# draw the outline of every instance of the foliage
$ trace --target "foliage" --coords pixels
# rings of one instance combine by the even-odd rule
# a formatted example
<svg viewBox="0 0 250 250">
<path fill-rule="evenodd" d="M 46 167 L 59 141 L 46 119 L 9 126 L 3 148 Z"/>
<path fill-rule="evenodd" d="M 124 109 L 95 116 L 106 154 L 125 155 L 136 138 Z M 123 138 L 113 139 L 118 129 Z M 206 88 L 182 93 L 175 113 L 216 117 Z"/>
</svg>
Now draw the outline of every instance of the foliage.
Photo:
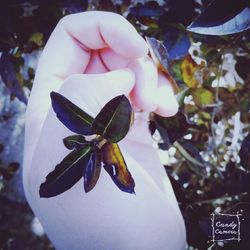
<svg viewBox="0 0 250 250">
<path fill-rule="evenodd" d="M 68 190 L 74 185 L 83 177 L 84 183 L 84 188 L 85 192 L 91 191 L 95 186 L 99 178 L 102 167 L 103 166 L 119 189 L 125 192 L 134 193 L 135 184 L 120 150 L 117 142 L 124 138 L 128 132 L 130 127 L 132 114 L 132 108 L 128 99 L 123 95 L 118 96 L 109 101 L 101 110 L 94 119 L 81 109 L 59 93 L 51 92 L 52 107 L 58 118 L 68 129 L 81 135 L 73 135 L 63 139 L 64 145 L 69 149 L 74 149 L 56 167 L 52 172 L 47 175 L 45 182 L 41 184 L 39 192 L 40 197 L 47 198 L 58 195 Z M 91 135 L 96 136 L 92 139 L 88 140 L 83 136 Z"/>
<path fill-rule="evenodd" d="M 34 76 L 34 68 L 27 66 L 26 56 L 42 49 L 53 29 L 60 18 L 65 15 L 92 9 L 117 12 L 125 16 L 143 36 L 153 37 L 163 42 L 168 51 L 168 71 L 178 84 L 180 109 L 177 115 L 171 118 L 163 118 L 151 113 L 150 130 L 159 147 L 159 154 L 168 155 L 168 160 L 163 163 L 170 178 L 186 223 L 188 245 L 198 249 L 207 249 L 210 245 L 212 249 L 249 249 L 250 181 L 249 165 L 250 125 L 249 113 L 250 107 L 250 34 L 248 29 L 249 21 L 249 6 L 246 0 L 235 1 L 221 0 L 203 0 L 199 1 L 191 0 L 177 0 L 161 1 L 161 5 L 156 1 L 147 1 L 143 3 L 127 0 L 114 3 L 110 0 L 106 1 L 59 0 L 47 1 L 26 1 L 14 0 L 2 3 L 0 19 L 0 49 L 3 53 L 0 62 L 0 73 L 5 84 L 9 89 L 11 98 L 16 97 L 21 101 L 26 102 L 25 93 L 31 88 Z M 210 215 L 214 212 L 225 212 L 234 213 L 238 211 L 242 213 L 242 242 L 224 242 L 224 244 L 213 244 L 209 239 Z M 84 137 L 79 136 L 64 139 L 65 146 L 74 151 L 84 148 L 86 144 Z M 98 160 L 91 154 L 92 164 L 88 165 L 87 175 L 95 181 L 98 171 L 93 171 L 94 165 L 98 165 Z M 111 143 L 106 145 L 107 151 L 119 149 Z M 94 182 L 86 185 L 87 190 L 92 188 Z M 9 73 L 7 75 L 3 73 L 6 67 Z M 111 175 L 111 170 L 105 169 Z M 239 28 L 234 24 L 240 23 Z M 223 25 L 226 21 L 227 26 Z"/>
</svg>

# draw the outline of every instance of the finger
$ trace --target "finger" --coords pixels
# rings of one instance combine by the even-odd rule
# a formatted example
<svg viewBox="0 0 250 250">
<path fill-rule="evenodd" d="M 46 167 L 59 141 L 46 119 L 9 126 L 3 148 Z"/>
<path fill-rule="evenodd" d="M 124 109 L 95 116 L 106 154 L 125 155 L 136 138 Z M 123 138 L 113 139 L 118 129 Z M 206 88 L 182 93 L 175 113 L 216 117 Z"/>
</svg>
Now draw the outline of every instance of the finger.
<svg viewBox="0 0 250 250">
<path fill-rule="evenodd" d="M 133 61 L 127 66 L 135 73 L 136 83 L 134 88 L 131 94 L 131 97 L 132 101 L 136 108 L 142 111 L 152 112 L 153 111 L 157 108 L 157 101 L 154 95 L 157 86 L 158 76 L 157 69 L 155 65 L 152 60 L 148 57 L 144 57 L 146 58 L 141 58 Z"/>
<path fill-rule="evenodd" d="M 119 55 L 116 53 L 110 48 L 106 48 L 102 50 L 101 49 L 100 54 L 101 60 L 106 67 L 110 70 L 115 70 L 127 67 L 130 61 L 130 59 Z"/>
<path fill-rule="evenodd" d="M 92 51 L 91 54 L 91 58 L 89 63 L 85 71 L 86 74 L 90 74 L 105 73 L 109 71 L 109 70 L 105 64 L 103 62 L 101 58 L 100 53 L 99 51 Z"/>
<path fill-rule="evenodd" d="M 55 76 L 64 79 L 71 74 L 84 72 L 89 62 L 90 56 L 89 50 L 97 50 L 109 47 L 119 55 L 131 59 L 141 57 L 147 55 L 147 44 L 130 23 L 124 17 L 113 13 L 91 11 L 67 16 L 60 21 L 53 32 L 44 49 L 37 72 L 37 79 L 41 78 L 44 79 L 50 76 Z"/>
<path fill-rule="evenodd" d="M 167 117 L 175 115 L 178 111 L 178 103 L 174 95 L 174 92 L 172 87 L 170 83 L 162 73 L 159 73 L 158 76 L 158 87 L 156 91 L 154 96 L 157 101 L 157 107 L 155 111 L 155 113 L 156 113 L 162 116 Z"/>
</svg>

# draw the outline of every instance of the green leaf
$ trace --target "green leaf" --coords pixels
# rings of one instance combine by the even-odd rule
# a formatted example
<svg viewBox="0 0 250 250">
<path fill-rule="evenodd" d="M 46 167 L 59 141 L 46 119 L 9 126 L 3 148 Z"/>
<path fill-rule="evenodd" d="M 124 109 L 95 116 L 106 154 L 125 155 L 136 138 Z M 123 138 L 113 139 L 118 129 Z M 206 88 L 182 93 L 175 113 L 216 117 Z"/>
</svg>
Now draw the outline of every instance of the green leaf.
<svg viewBox="0 0 250 250">
<path fill-rule="evenodd" d="M 211 104 L 214 102 L 214 97 L 212 92 L 204 88 L 197 88 L 199 89 L 195 89 L 192 91 L 193 99 L 194 97 L 194 101 L 198 106 L 202 106 L 206 105 Z"/>
<path fill-rule="evenodd" d="M 129 101 L 125 95 L 121 95 L 114 98 L 106 104 L 93 121 L 92 128 L 93 133 L 100 135 L 107 140 L 111 142 L 117 142 L 124 138 L 129 131 L 132 113 L 132 109 Z"/>
<path fill-rule="evenodd" d="M 118 144 L 114 143 L 107 143 L 101 148 L 102 154 L 102 162 L 103 160 L 105 170 L 106 170 L 112 179 L 119 189 L 125 192 L 132 193 L 134 193 L 135 182 L 134 181 L 131 174 L 128 169 L 119 147 Z"/>
<path fill-rule="evenodd" d="M 53 171 L 47 175 L 45 182 L 40 185 L 40 189 L 39 191 L 40 197 L 49 198 L 60 194 L 68 190 L 82 178 L 84 166 L 88 163 L 91 155 L 91 146 L 87 146 L 83 149 L 79 150 L 75 150 L 69 154 L 63 159 L 61 163 L 59 163 Z"/>
<path fill-rule="evenodd" d="M 86 193 L 92 190 L 95 186 L 99 178 L 101 170 L 101 157 L 100 150 L 97 148 L 95 148 L 95 149 L 91 154 L 88 164 L 85 166 L 84 171 L 83 178 L 84 176 L 84 189 Z"/>
<path fill-rule="evenodd" d="M 76 149 L 80 149 L 85 147 L 85 146 L 90 144 L 90 142 L 86 141 L 85 137 L 81 135 L 71 135 L 73 136 L 69 136 L 63 139 L 63 142 L 66 148 L 71 149 L 69 150 Z"/>
<path fill-rule="evenodd" d="M 55 92 L 51 92 L 50 97 L 51 95 L 52 105 L 53 109 L 57 116 L 60 121 L 69 129 L 74 132 L 78 134 L 87 135 L 91 135 L 92 133 L 91 127 L 93 120 L 93 118 L 81 109 L 66 98 L 60 94 Z"/>
<path fill-rule="evenodd" d="M 36 32 L 32 34 L 31 34 L 29 38 L 29 42 L 33 42 L 34 43 L 38 46 L 41 47 L 43 44 L 43 39 L 44 37 L 42 33 L 40 32 Z"/>
</svg>

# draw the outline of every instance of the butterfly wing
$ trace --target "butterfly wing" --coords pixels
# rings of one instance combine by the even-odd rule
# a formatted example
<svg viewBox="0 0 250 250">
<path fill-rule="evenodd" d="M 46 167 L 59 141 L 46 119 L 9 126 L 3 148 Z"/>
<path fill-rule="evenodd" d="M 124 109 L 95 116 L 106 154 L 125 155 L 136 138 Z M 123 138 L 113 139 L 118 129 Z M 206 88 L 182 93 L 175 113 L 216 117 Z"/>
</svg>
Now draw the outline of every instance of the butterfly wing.
<svg viewBox="0 0 250 250">
<path fill-rule="evenodd" d="M 175 93 L 179 92 L 178 91 L 178 87 L 176 82 L 170 74 L 168 70 L 169 66 L 169 59 L 167 50 L 165 46 L 158 40 L 152 37 L 146 37 L 146 41 L 147 41 L 151 57 L 157 66 L 160 71 L 164 74 L 171 84 Z"/>
<path fill-rule="evenodd" d="M 131 174 L 128 169 L 125 161 L 118 145 L 119 144 L 113 143 L 107 143 L 101 148 L 102 154 L 102 162 L 103 160 L 105 170 L 106 170 L 112 179 L 119 189 L 125 192 L 132 193 L 134 193 L 135 182 L 134 181 Z"/>
<path fill-rule="evenodd" d="M 86 193 L 92 190 L 95 186 L 100 176 L 101 168 L 101 156 L 100 151 L 98 148 L 94 148 L 89 159 L 88 163 L 85 165 L 83 174 L 84 184 L 84 189 Z"/>
</svg>

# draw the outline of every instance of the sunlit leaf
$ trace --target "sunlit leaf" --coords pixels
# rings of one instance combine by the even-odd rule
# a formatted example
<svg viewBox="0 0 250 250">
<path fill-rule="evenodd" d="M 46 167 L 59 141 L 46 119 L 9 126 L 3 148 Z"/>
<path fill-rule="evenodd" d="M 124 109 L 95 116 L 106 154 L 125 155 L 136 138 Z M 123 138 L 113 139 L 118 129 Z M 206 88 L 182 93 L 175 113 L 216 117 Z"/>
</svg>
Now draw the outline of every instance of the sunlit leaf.
<svg viewBox="0 0 250 250">
<path fill-rule="evenodd" d="M 181 64 L 181 68 L 182 76 L 183 80 L 188 87 L 195 88 L 201 84 L 202 83 L 201 70 L 204 68 L 205 64 L 206 63 L 203 63 L 199 65 L 194 61 L 190 55 L 189 55 L 185 57 Z"/>
<path fill-rule="evenodd" d="M 239 1 L 231 0 L 213 0 L 203 11 L 191 24 L 188 28 L 190 31 L 202 34 L 217 35 L 223 35 L 230 34 L 243 31 L 249 28 L 250 26 L 249 18 L 250 14 L 250 9 L 247 5 L 247 1 L 243 0 L 237 0 Z"/>
<path fill-rule="evenodd" d="M 179 92 L 178 91 L 178 87 L 175 80 L 173 78 L 170 74 L 168 70 L 169 66 L 168 60 L 169 60 L 168 56 L 168 52 L 163 43 L 156 39 L 152 37 L 146 37 L 146 41 L 147 41 L 150 53 L 150 55 L 158 68 L 165 76 L 171 84 L 173 88 L 175 93 Z"/>
<path fill-rule="evenodd" d="M 114 182 L 118 187 L 122 191 L 130 193 L 134 193 L 134 192 L 135 183 L 128 169 L 124 159 L 117 143 L 107 143 L 101 148 L 102 154 L 102 158 L 104 165 L 105 170 L 106 170 L 111 177 Z"/>
<path fill-rule="evenodd" d="M 58 118 L 67 128 L 76 133 L 84 135 L 91 135 L 92 131 L 91 127 L 93 120 L 93 118 L 70 101 L 66 98 L 60 94 L 55 92 L 51 92 L 50 97 L 51 95 L 52 105 L 53 109 L 56 114 Z"/>
<path fill-rule="evenodd" d="M 47 175 L 45 182 L 40 185 L 40 189 L 39 191 L 40 197 L 49 198 L 60 194 L 68 190 L 74 185 L 82 178 L 83 172 L 84 167 L 88 164 L 91 153 L 91 149 L 88 145 L 83 149 L 79 150 L 75 150 L 69 154 L 63 159 L 61 163 L 58 164 L 52 172 Z"/>
<path fill-rule="evenodd" d="M 206 105 L 211 104 L 214 102 L 214 97 L 213 93 L 209 90 L 204 88 L 199 88 L 192 90 L 192 94 L 194 99 L 194 101 L 198 106 L 202 106 Z"/>
<path fill-rule="evenodd" d="M 73 136 L 69 136 L 63 139 L 63 144 L 64 142 L 65 147 L 71 150 L 72 149 L 79 149 L 85 147 L 85 146 L 90 144 L 90 142 L 86 141 L 85 137 L 80 135 L 71 135 Z"/>
<path fill-rule="evenodd" d="M 111 142 L 117 142 L 124 138 L 129 130 L 130 126 L 131 119 L 132 113 L 132 108 L 129 101 L 125 95 L 121 95 L 114 98 L 105 105 L 96 117 L 93 122 L 92 129 L 93 133 L 100 135 L 107 140 Z"/>
<path fill-rule="evenodd" d="M 41 46 L 43 45 L 43 34 L 40 32 L 36 32 L 32 34 L 31 34 L 29 38 L 29 42 L 33 42 L 35 44 L 40 47 Z"/>
<path fill-rule="evenodd" d="M 88 192 L 92 190 L 95 186 L 99 178 L 101 170 L 101 153 L 100 153 L 98 148 L 95 148 L 93 152 L 92 152 L 88 162 L 85 166 L 83 173 L 84 181 L 84 188 L 85 192 Z"/>
</svg>

